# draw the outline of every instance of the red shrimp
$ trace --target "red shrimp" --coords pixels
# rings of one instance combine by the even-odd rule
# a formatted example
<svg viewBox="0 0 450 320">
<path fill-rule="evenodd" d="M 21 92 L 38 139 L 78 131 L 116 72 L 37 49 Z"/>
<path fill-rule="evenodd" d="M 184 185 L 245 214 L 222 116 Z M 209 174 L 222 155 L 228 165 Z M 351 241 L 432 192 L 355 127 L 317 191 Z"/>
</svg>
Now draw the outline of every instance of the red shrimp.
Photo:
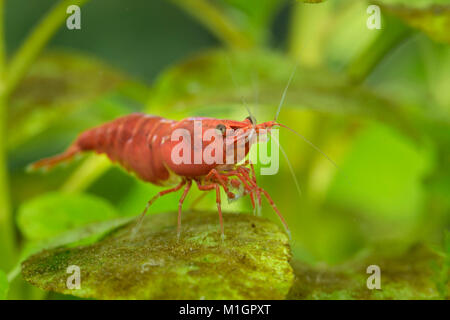
<svg viewBox="0 0 450 320">
<path fill-rule="evenodd" d="M 228 198 L 232 199 L 237 196 L 233 191 L 237 189 L 243 190 L 241 195 L 249 195 L 254 209 L 261 201 L 261 196 L 265 197 L 281 220 L 288 233 L 289 229 L 284 219 L 268 193 L 257 184 L 253 164 L 243 159 L 248 153 L 255 137 L 265 130 L 269 130 L 275 126 L 285 126 L 273 121 L 256 124 L 253 117 L 248 117 L 243 121 L 224 120 L 211 118 L 189 118 L 179 121 L 170 120 L 160 117 L 138 113 L 125 116 L 83 132 L 63 154 L 38 161 L 30 165 L 31 169 L 50 168 L 61 162 L 69 160 L 81 152 L 90 151 L 106 154 L 112 162 L 117 162 L 128 171 L 136 174 L 138 178 L 156 185 L 172 187 L 162 191 L 149 200 L 141 216 L 145 215 L 149 206 L 157 199 L 162 196 L 184 188 L 178 207 L 178 217 L 177 236 L 181 231 L 181 213 L 183 203 L 194 181 L 197 185 L 199 190 L 206 191 L 214 190 L 216 194 L 216 200 L 219 217 L 221 235 L 224 236 L 224 232 L 221 206 L 220 187 L 224 190 Z M 227 139 L 228 143 L 223 144 L 223 161 L 206 162 L 203 157 L 199 163 L 195 163 L 194 154 L 197 147 L 192 142 L 188 147 L 192 151 L 190 163 L 175 163 L 172 153 L 180 141 L 171 139 L 172 135 L 176 129 L 183 129 L 195 139 L 198 132 L 194 128 L 195 123 L 200 123 L 202 127 L 201 146 L 203 152 L 206 142 L 205 135 L 208 129 L 213 129 Z M 230 151 L 235 155 L 230 164 L 225 158 Z M 239 148 L 244 148 L 241 153 L 241 157 L 237 157 Z M 219 143 L 218 139 L 210 139 L 211 143 Z"/>
</svg>

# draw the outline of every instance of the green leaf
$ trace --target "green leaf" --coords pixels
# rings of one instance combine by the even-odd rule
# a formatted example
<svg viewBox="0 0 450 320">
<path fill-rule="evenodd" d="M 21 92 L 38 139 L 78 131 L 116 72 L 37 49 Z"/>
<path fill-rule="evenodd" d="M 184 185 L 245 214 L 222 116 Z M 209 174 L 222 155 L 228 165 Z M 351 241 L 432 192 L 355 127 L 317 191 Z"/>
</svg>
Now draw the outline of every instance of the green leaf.
<svg viewBox="0 0 450 320">
<path fill-rule="evenodd" d="M 152 93 L 148 106 L 148 110 L 154 110 L 164 106 L 166 113 L 170 110 L 179 114 L 180 110 L 188 110 L 192 115 L 192 110 L 196 108 L 204 108 L 209 110 L 220 107 L 228 109 L 232 106 L 237 106 L 243 110 L 243 96 L 248 104 L 256 101 L 256 97 L 260 106 L 270 107 L 274 116 L 282 94 L 294 69 L 294 63 L 281 54 L 267 51 L 233 52 L 216 50 L 203 53 L 167 70 L 158 80 Z M 377 95 L 363 86 L 351 84 L 341 75 L 331 73 L 321 69 L 310 69 L 297 67 L 297 71 L 288 91 L 284 107 L 306 108 L 322 112 L 350 115 L 360 115 L 385 121 L 409 133 L 412 132 L 403 110 L 393 102 L 386 98 Z"/>
<path fill-rule="evenodd" d="M 27 239 L 35 241 L 47 239 L 58 235 L 65 231 L 85 225 L 89 223 L 107 220 L 118 216 L 114 208 L 107 201 L 95 196 L 84 194 L 68 194 L 55 192 L 42 195 L 22 204 L 18 212 L 18 224 L 20 229 Z"/>
<path fill-rule="evenodd" d="M 125 217 L 127 218 L 119 218 L 90 224 L 86 226 L 67 231 L 55 237 L 39 241 L 29 241 L 25 243 L 21 251 L 19 262 L 14 269 L 19 274 L 21 263 L 31 255 L 46 249 L 46 250 L 63 246 L 68 247 L 73 247 L 83 245 L 88 245 L 97 242 L 108 234 L 113 230 L 131 221 L 133 218 Z"/>
<path fill-rule="evenodd" d="M 81 245 L 87 245 L 92 244 L 98 241 L 115 229 L 135 219 L 135 217 L 126 217 L 122 218 L 118 218 L 110 220 L 93 223 L 82 227 L 72 229 L 64 232 L 55 237 L 54 237 L 39 241 L 31 241 L 26 244 L 21 254 L 21 262 L 31 255 L 45 249 L 50 249 L 63 246 L 68 247 L 73 247 Z"/>
<path fill-rule="evenodd" d="M 7 277 L 7 276 L 1 269 L 0 272 L 0 300 L 4 300 L 6 299 L 9 288 L 9 283 Z"/>
<path fill-rule="evenodd" d="M 450 43 L 450 3 L 446 0 L 418 0 L 414 1 L 408 0 L 378 0 L 375 3 L 380 5 L 383 11 L 398 17 L 412 27 L 422 31 L 435 40 L 441 42 Z"/>
<path fill-rule="evenodd" d="M 22 274 L 25 280 L 43 289 L 86 298 L 113 299 L 283 299 L 288 292 L 293 280 L 292 269 L 288 262 L 290 255 L 287 237 L 277 225 L 264 219 L 244 214 L 224 214 L 226 239 L 222 242 L 219 231 L 217 213 L 199 212 L 184 212 L 181 239 L 176 236 L 177 213 L 164 213 L 147 217 L 137 233 L 133 236 L 134 222 L 115 230 L 95 244 L 70 248 L 62 247 L 45 251 L 31 257 L 22 264 Z M 80 267 L 81 288 L 71 290 L 66 287 L 66 282 L 69 275 L 66 271 L 69 265 L 75 265 Z"/>
<path fill-rule="evenodd" d="M 414 232 L 422 216 L 423 208 L 425 204 L 425 191 L 422 182 L 435 166 L 430 151 L 423 147 L 419 149 L 409 139 L 388 127 L 377 124 L 371 124 L 361 131 L 353 142 L 352 147 L 341 163 L 340 168 L 328 190 L 328 201 L 336 206 L 348 208 L 357 212 L 361 212 L 361 216 L 376 224 L 365 233 L 374 237 L 379 234 L 389 234 L 390 239 L 396 237 L 405 241 L 408 235 Z"/>
<path fill-rule="evenodd" d="M 396 255 L 382 256 L 374 254 L 362 259 L 336 267 L 321 268 L 308 265 L 296 260 L 292 263 L 296 277 L 294 284 L 287 298 L 292 299 L 365 299 L 378 299 L 382 300 L 389 299 L 449 299 L 441 294 L 439 288 L 433 280 L 434 266 L 442 267 L 442 259 L 424 246 L 414 246 L 407 251 Z M 367 280 L 374 272 L 367 274 L 367 268 L 372 264 L 380 267 L 380 279 L 381 289 L 368 289 Z M 449 283 L 443 284 L 448 287 Z"/>
<path fill-rule="evenodd" d="M 87 106 L 100 97 L 127 83 L 124 76 L 92 58 L 76 54 L 60 52 L 51 52 L 41 56 L 31 67 L 27 74 L 10 98 L 7 143 L 10 148 L 17 146 L 30 138 L 42 132 L 52 124 L 62 119 L 72 112 Z"/>
</svg>

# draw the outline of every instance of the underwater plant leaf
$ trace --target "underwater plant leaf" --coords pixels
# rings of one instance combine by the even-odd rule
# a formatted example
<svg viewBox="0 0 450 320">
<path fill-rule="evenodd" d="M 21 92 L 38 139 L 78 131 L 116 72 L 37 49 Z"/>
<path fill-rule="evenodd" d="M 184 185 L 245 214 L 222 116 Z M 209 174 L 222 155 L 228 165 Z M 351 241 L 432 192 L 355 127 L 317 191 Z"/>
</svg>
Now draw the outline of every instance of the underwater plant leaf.
<svg viewBox="0 0 450 320">
<path fill-rule="evenodd" d="M 148 106 L 148 110 L 153 110 L 163 105 L 166 110 L 172 109 L 178 114 L 185 109 L 192 113 L 196 108 L 215 109 L 235 107 L 244 108 L 243 103 L 251 105 L 255 103 L 259 106 L 272 108 L 274 116 L 282 94 L 295 67 L 294 63 L 281 54 L 268 51 L 253 51 L 249 52 L 237 51 L 209 50 L 165 71 L 155 85 Z M 284 103 L 285 109 L 290 107 L 312 109 L 320 112 L 362 116 L 374 118 L 387 122 L 409 133 L 412 131 L 404 111 L 396 104 L 387 98 L 379 96 L 363 86 L 351 84 L 344 76 L 331 73 L 321 69 L 310 69 L 297 66 L 297 70 L 291 83 Z"/>
<path fill-rule="evenodd" d="M 21 262 L 31 255 L 45 249 L 50 249 L 63 246 L 68 247 L 73 247 L 81 245 L 87 245 L 92 244 L 98 241 L 115 229 L 130 222 L 135 217 L 123 217 L 115 219 L 93 223 L 77 228 L 72 229 L 64 232 L 55 237 L 50 238 L 38 241 L 28 241 L 23 249 L 21 253 Z"/>
<path fill-rule="evenodd" d="M 447 277 L 447 283 L 434 281 L 434 274 L 443 267 L 443 259 L 423 245 L 412 246 L 408 251 L 396 256 L 380 256 L 373 254 L 363 259 L 337 267 L 315 268 L 298 261 L 292 261 L 296 279 L 287 299 L 381 299 L 446 299 L 450 297 L 442 295 L 442 287 L 449 288 L 450 284 Z M 369 289 L 367 285 L 368 279 L 374 272 L 367 273 L 367 267 L 373 265 L 380 266 L 380 289 Z"/>
<path fill-rule="evenodd" d="M 426 33 L 430 37 L 436 41 L 446 43 L 450 43 L 450 3 L 446 0 L 421 0 L 417 1 L 405 0 L 378 0 L 374 3 L 379 4 L 383 11 L 396 16 L 412 27 L 420 30 Z"/>
<path fill-rule="evenodd" d="M 0 270 L 0 300 L 4 300 L 6 299 L 9 288 L 9 283 L 7 277 L 7 276 L 4 271 Z"/>
<path fill-rule="evenodd" d="M 42 132 L 53 123 L 59 121 L 75 110 L 88 106 L 100 97 L 126 83 L 125 76 L 90 57 L 57 51 L 59 52 L 49 52 L 39 57 L 11 96 L 9 106 L 9 113 L 7 143 L 10 148 L 17 146 L 32 137 Z"/>
<path fill-rule="evenodd" d="M 417 149 L 407 138 L 391 128 L 379 124 L 369 124 L 360 131 L 352 143 L 352 147 L 341 164 L 338 172 L 331 183 L 327 192 L 327 202 L 334 206 L 347 208 L 351 210 L 360 212 L 360 216 L 375 224 L 366 232 L 366 236 L 376 237 L 376 234 L 388 234 L 391 239 L 403 239 L 415 230 L 422 216 L 422 209 L 424 205 L 425 190 L 422 185 L 422 181 L 435 165 L 429 151 L 425 149 Z M 392 177 L 397 177 L 394 184 Z"/>
<path fill-rule="evenodd" d="M 43 240 L 57 236 L 65 231 L 86 225 L 90 223 L 108 220 L 119 216 L 114 207 L 102 198 L 86 194 L 70 194 L 58 192 L 51 192 L 42 195 L 23 203 L 19 209 L 17 219 L 20 230 L 27 239 L 35 241 Z"/>
<path fill-rule="evenodd" d="M 268 220 L 245 214 L 224 214 L 226 239 L 222 242 L 219 231 L 217 212 L 183 212 L 182 236 L 177 239 L 176 230 L 177 213 L 163 213 L 146 217 L 138 232 L 133 235 L 132 231 L 136 225 L 134 221 L 113 231 L 96 243 L 87 246 L 63 247 L 43 251 L 27 259 L 22 265 L 22 274 L 25 280 L 42 289 L 85 298 L 112 299 L 283 299 L 288 292 L 293 280 L 293 272 L 289 264 L 290 254 L 287 235 L 276 225 Z M 66 287 L 66 281 L 69 275 L 66 271 L 69 265 L 77 265 L 80 269 L 81 288 L 71 290 Z"/>
<path fill-rule="evenodd" d="M 92 244 L 98 241 L 115 229 L 129 222 L 135 218 L 133 217 L 125 217 L 94 223 L 90 223 L 89 225 L 69 230 L 58 235 L 58 236 L 39 241 L 35 240 L 27 241 L 22 248 L 20 255 L 19 263 L 17 267 L 20 271 L 20 264 L 31 255 L 39 252 L 45 249 L 49 250 L 50 249 L 63 246 L 68 248 L 83 245 L 87 245 Z"/>
</svg>

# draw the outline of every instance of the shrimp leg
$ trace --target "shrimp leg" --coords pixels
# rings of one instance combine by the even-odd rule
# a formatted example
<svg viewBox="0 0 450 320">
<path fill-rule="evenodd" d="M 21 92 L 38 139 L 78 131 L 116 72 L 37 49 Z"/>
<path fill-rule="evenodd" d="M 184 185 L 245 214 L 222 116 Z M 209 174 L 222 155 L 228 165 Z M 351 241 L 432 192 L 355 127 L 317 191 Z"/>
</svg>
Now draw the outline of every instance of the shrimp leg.
<svg viewBox="0 0 450 320">
<path fill-rule="evenodd" d="M 261 199 L 261 193 L 258 189 L 256 192 L 256 194 L 259 204 L 258 211 L 259 209 L 259 215 L 261 215 L 261 208 L 262 204 Z M 256 175 L 253 163 L 250 162 L 250 164 L 252 175 L 252 180 L 257 186 Z"/>
<path fill-rule="evenodd" d="M 233 170 L 222 174 L 228 177 L 233 176 L 237 177 L 241 182 L 245 190 L 249 193 L 253 209 L 253 213 L 256 214 L 256 208 L 259 216 L 261 215 L 261 193 L 257 184 L 254 172 L 253 165 L 252 167 L 253 175 L 253 179 L 249 176 L 247 167 L 240 166 Z M 258 200 L 257 204 L 255 200 Z"/>
<path fill-rule="evenodd" d="M 138 231 L 147 212 L 149 207 L 160 197 L 177 191 L 181 189 L 186 183 L 186 180 L 183 180 L 176 186 L 172 188 L 158 192 L 157 194 L 148 201 L 146 206 L 144 210 L 138 219 L 138 220 L 134 229 L 133 230 L 132 234 L 135 235 Z"/>
<path fill-rule="evenodd" d="M 263 194 L 266 198 L 267 200 L 279 217 L 289 237 L 290 240 L 291 238 L 291 233 L 287 224 L 284 218 L 280 212 L 272 199 L 266 190 L 259 188 L 259 189 Z"/>
<path fill-rule="evenodd" d="M 261 191 L 258 185 L 257 186 L 256 176 L 253 164 L 251 163 L 250 163 L 252 175 L 252 177 L 251 178 L 247 168 L 245 167 L 238 167 L 236 171 L 241 172 L 242 176 L 244 176 L 247 180 L 252 186 L 256 190 L 252 192 L 256 195 L 257 203 L 257 208 L 258 216 L 261 216 L 262 199 L 261 198 Z"/>
<path fill-rule="evenodd" d="M 225 176 L 220 174 L 216 169 L 212 169 L 208 174 L 205 179 L 208 180 L 212 180 L 213 177 L 216 178 L 217 182 L 222 186 L 224 190 L 227 194 L 229 198 L 233 198 L 236 196 L 231 192 L 229 190 L 225 181 L 229 181 L 227 180 L 229 179 Z"/>
<path fill-rule="evenodd" d="M 189 191 L 192 185 L 192 180 L 188 180 L 184 190 L 182 196 L 179 201 L 178 212 L 177 232 L 177 236 L 178 238 L 180 237 L 181 229 L 181 214 L 182 206 L 187 194 Z"/>
<path fill-rule="evenodd" d="M 204 191 L 209 191 L 213 189 L 217 190 L 216 191 L 216 202 L 219 215 L 219 217 L 221 236 L 221 237 L 223 241 L 225 237 L 224 233 L 223 220 L 221 206 L 220 187 L 219 183 L 214 183 L 206 185 L 202 185 L 199 181 L 197 181 L 198 189 Z"/>
<path fill-rule="evenodd" d="M 234 175 L 238 177 L 242 182 L 245 186 L 247 183 L 251 185 L 249 188 L 249 192 L 255 192 L 260 206 L 261 206 L 261 193 L 265 197 L 273 209 L 279 217 L 286 231 L 291 239 L 290 231 L 287 224 L 285 220 L 267 191 L 257 185 L 255 176 L 251 177 L 248 172 L 248 168 L 242 166 L 238 166 L 235 170 L 228 172 L 227 175 Z M 252 173 L 254 170 L 252 167 Z"/>
</svg>

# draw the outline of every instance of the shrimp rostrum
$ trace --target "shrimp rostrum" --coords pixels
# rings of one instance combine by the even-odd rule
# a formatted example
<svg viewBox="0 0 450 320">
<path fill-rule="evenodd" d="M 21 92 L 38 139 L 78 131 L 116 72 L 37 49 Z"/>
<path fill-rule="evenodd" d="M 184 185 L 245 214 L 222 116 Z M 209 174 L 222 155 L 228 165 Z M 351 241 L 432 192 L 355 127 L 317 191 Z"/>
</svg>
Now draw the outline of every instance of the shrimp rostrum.
<svg viewBox="0 0 450 320">
<path fill-rule="evenodd" d="M 201 191 L 215 191 L 221 234 L 224 235 L 224 231 L 221 206 L 221 188 L 230 200 L 246 195 L 250 197 L 254 209 L 261 204 L 261 198 L 265 197 L 289 233 L 287 224 L 268 193 L 257 184 L 253 164 L 246 159 L 250 149 L 259 136 L 268 134 L 274 126 L 285 126 L 273 121 L 257 124 L 252 115 L 242 121 L 238 121 L 209 118 L 189 118 L 179 121 L 170 120 L 156 116 L 138 113 L 125 116 L 83 132 L 63 154 L 38 161 L 31 165 L 31 169 L 50 168 L 61 162 L 69 160 L 77 154 L 88 151 L 106 154 L 109 158 L 144 181 L 169 188 L 158 193 L 149 200 L 141 216 L 143 217 L 149 207 L 160 197 L 183 189 L 179 202 L 177 236 L 181 233 L 182 205 L 194 182 Z"/>
</svg>

